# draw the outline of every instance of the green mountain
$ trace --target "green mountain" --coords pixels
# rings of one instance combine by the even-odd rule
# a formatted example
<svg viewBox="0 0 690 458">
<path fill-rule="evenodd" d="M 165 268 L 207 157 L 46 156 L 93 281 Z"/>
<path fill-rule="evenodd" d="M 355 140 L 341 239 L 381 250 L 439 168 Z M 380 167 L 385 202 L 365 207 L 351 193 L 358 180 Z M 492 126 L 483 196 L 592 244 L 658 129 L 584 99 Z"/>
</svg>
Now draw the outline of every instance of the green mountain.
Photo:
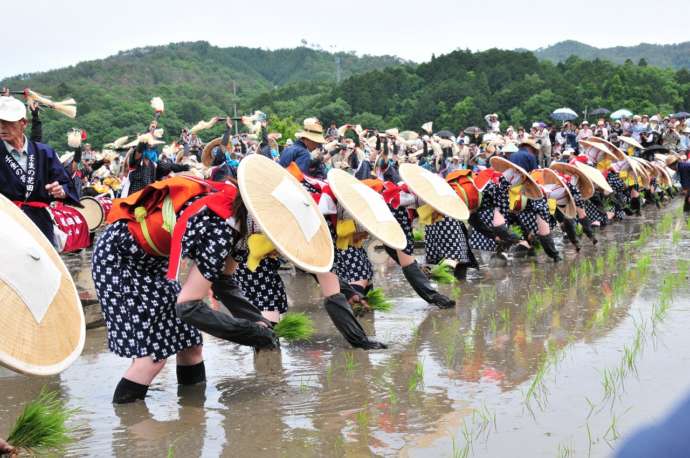
<svg viewBox="0 0 690 458">
<path fill-rule="evenodd" d="M 14 76 L 0 81 L 0 86 L 18 90 L 28 87 L 57 99 L 72 97 L 78 101 L 78 117 L 73 121 L 46 110 L 45 139 L 59 148 L 64 146 L 67 130 L 72 127 L 84 128 L 91 134 L 90 141 L 96 145 L 111 141 L 122 135 L 132 135 L 145 129 L 152 116 L 148 103 L 153 96 L 161 96 L 166 104 L 166 112 L 161 119 L 161 124 L 166 130 L 166 139 L 178 134 L 183 126 L 189 126 L 200 120 L 231 112 L 235 102 L 241 112 L 251 109 L 250 100 L 258 95 L 292 83 L 303 82 L 334 85 L 338 74 L 343 79 L 363 72 L 407 63 L 395 56 L 357 56 L 352 53 L 330 53 L 305 47 L 272 51 L 241 47 L 220 48 L 203 41 L 133 49 L 104 59 L 84 62 L 65 68 L 44 72 Z M 232 93 L 235 82 L 236 96 Z"/>
<path fill-rule="evenodd" d="M 597 48 L 577 41 L 569 40 L 560 42 L 548 47 L 535 50 L 535 55 L 542 60 L 549 60 L 553 62 L 563 62 L 573 55 L 586 60 L 600 59 L 622 64 L 628 59 L 637 64 L 642 58 L 650 65 L 661 67 L 678 69 L 685 68 L 690 69 L 690 41 L 676 44 L 660 45 L 643 43 L 631 47 L 620 46 L 608 48 Z"/>
</svg>

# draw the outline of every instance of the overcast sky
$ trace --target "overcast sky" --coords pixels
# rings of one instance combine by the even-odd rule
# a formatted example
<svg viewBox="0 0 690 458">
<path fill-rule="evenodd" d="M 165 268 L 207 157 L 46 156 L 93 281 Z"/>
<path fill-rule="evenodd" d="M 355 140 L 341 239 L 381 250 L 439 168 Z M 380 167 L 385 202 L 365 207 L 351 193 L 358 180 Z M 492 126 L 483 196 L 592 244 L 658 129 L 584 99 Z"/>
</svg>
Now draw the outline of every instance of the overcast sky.
<svg viewBox="0 0 690 458">
<path fill-rule="evenodd" d="M 690 3 L 686 0 L 668 0 L 656 3 L 645 0 L 599 1 L 595 2 L 479 0 L 428 0 L 424 1 L 390 0 L 311 1 L 293 0 L 237 1 L 217 0 L 206 1 L 156 0 L 34 0 L 17 1 L 2 5 L 3 22 L 1 35 L 3 52 L 0 78 L 23 73 L 59 68 L 86 60 L 102 58 L 133 47 L 164 44 L 171 42 L 205 40 L 216 46 L 244 46 L 270 48 L 296 47 L 302 39 L 321 45 L 326 50 L 356 51 L 360 54 L 393 54 L 418 62 L 428 60 L 432 53 L 440 54 L 459 48 L 479 50 L 495 47 L 508 49 L 519 48 L 536 49 L 567 39 L 574 39 L 599 47 L 636 44 L 643 42 L 668 44 L 690 40 Z"/>
</svg>

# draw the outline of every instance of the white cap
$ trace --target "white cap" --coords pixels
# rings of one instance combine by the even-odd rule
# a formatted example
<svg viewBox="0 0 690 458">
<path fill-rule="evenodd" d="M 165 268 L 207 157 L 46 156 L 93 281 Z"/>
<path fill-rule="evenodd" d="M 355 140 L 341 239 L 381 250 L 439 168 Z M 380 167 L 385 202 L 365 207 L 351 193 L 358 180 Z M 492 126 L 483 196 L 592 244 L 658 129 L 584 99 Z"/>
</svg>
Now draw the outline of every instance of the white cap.
<svg viewBox="0 0 690 458">
<path fill-rule="evenodd" d="M 11 122 L 16 122 L 22 119 L 26 119 L 26 108 L 22 102 L 14 97 L 4 96 L 0 96 L 0 120 Z"/>
</svg>

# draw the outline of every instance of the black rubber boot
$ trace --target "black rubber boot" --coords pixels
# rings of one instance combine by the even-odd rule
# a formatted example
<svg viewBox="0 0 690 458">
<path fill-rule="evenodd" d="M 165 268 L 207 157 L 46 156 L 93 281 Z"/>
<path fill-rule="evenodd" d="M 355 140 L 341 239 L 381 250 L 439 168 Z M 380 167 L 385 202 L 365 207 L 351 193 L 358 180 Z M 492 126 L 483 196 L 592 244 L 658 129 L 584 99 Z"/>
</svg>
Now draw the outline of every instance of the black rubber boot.
<svg viewBox="0 0 690 458">
<path fill-rule="evenodd" d="M 456 302 L 441 294 L 433 288 L 427 276 L 422 271 L 416 261 L 411 264 L 402 268 L 403 273 L 408 282 L 419 296 L 426 301 L 441 308 L 453 308 Z"/>
<path fill-rule="evenodd" d="M 248 320 L 254 322 L 262 321 L 269 326 L 271 321 L 265 319 L 261 313 L 260 309 L 253 304 L 246 298 L 236 282 L 231 276 L 221 275 L 219 279 L 214 282 L 212 286 L 212 290 L 215 298 L 221 302 L 231 313 L 233 317 Z"/>
<path fill-rule="evenodd" d="M 559 253 L 556 248 L 552 237 L 550 233 L 549 235 L 539 235 L 538 237 L 541 244 L 543 248 L 545 253 L 552 259 L 556 262 L 560 261 L 561 257 Z"/>
<path fill-rule="evenodd" d="M 179 385 L 191 385 L 206 382 L 205 365 L 203 361 L 197 364 L 188 366 L 177 365 L 176 370 L 177 380 Z"/>
<path fill-rule="evenodd" d="M 573 219 L 564 218 L 561 224 L 561 226 L 565 233 L 568 239 L 575 247 L 577 252 L 581 251 L 581 247 L 577 235 L 575 223 Z"/>
<path fill-rule="evenodd" d="M 583 232 L 592 242 L 595 246 L 598 242 L 598 241 L 594 233 L 593 227 L 592 227 L 590 219 L 587 217 L 584 218 L 579 220 L 579 222 L 583 228 Z"/>
<path fill-rule="evenodd" d="M 176 313 L 180 320 L 197 328 L 202 331 L 219 338 L 240 344 L 257 348 L 279 348 L 278 339 L 271 328 L 259 325 L 252 321 L 231 316 L 225 313 L 213 310 L 201 300 L 187 302 L 176 304 Z"/>
<path fill-rule="evenodd" d="M 367 350 L 388 348 L 385 344 L 369 339 L 362 327 L 356 319 L 346 298 L 342 293 L 339 293 L 325 298 L 324 305 L 326 310 L 333 323 L 346 340 L 355 348 L 361 348 Z"/>
<path fill-rule="evenodd" d="M 641 214 L 641 205 L 640 198 L 639 196 L 637 197 L 632 197 L 630 206 L 632 211 L 636 216 L 640 216 Z"/>
<path fill-rule="evenodd" d="M 122 404 L 131 403 L 140 400 L 144 400 L 148 390 L 148 386 L 136 383 L 125 378 L 121 378 L 115 390 L 112 402 L 115 404 Z"/>
</svg>

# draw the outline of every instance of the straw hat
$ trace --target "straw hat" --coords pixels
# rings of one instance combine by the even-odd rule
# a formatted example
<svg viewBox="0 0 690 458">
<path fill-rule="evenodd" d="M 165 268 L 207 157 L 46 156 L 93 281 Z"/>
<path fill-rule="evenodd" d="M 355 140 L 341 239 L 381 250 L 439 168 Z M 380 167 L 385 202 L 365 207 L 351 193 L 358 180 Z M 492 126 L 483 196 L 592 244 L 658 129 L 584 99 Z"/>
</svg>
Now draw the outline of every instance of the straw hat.
<svg viewBox="0 0 690 458">
<path fill-rule="evenodd" d="M 606 144 L 599 142 L 594 142 L 587 140 L 582 140 L 578 143 L 588 148 L 594 148 L 601 152 L 603 152 L 607 157 L 613 161 L 618 161 L 624 159 L 619 159 L 609 148 Z"/>
<path fill-rule="evenodd" d="M 665 163 L 667 167 L 668 167 L 674 164 L 679 161 L 679 156 L 675 154 L 671 153 L 672 154 L 668 154 L 665 158 Z"/>
<path fill-rule="evenodd" d="M 576 176 L 577 178 L 577 186 L 584 200 L 589 199 L 594 193 L 594 184 L 588 176 L 581 170 L 570 164 L 559 162 L 555 162 L 550 165 L 550 168 L 561 174 L 565 175 Z"/>
<path fill-rule="evenodd" d="M 643 150 L 644 148 L 641 144 L 634 139 L 635 138 L 620 135 L 619 134 L 618 139 L 627 144 L 633 146 L 633 147 L 638 149 Z"/>
<path fill-rule="evenodd" d="M 672 186 L 672 178 L 665 166 L 664 167 L 663 163 L 654 162 L 649 163 L 656 169 L 657 173 L 657 177 L 662 186 Z"/>
<path fill-rule="evenodd" d="M 291 261 L 298 267 L 312 273 L 325 273 L 330 271 L 334 258 L 334 246 L 328 226 L 316 203 L 311 196 L 293 176 L 275 162 L 259 154 L 252 154 L 242 160 L 238 168 L 238 184 L 245 206 L 280 253 Z"/>
<path fill-rule="evenodd" d="M 466 205 L 459 197 L 450 185 L 441 177 L 415 164 L 400 164 L 399 171 L 400 175 L 412 192 L 417 195 L 420 199 L 440 213 L 452 218 L 460 220 L 467 220 L 469 217 L 469 211 Z"/>
<path fill-rule="evenodd" d="M 221 146 L 222 140 L 223 138 L 219 137 L 214 139 L 205 145 L 202 152 L 201 159 L 202 164 L 207 167 L 210 167 L 213 161 L 213 157 L 212 155 L 213 151 L 216 147 Z"/>
<path fill-rule="evenodd" d="M 599 137 L 590 137 L 586 140 L 591 143 L 598 143 L 603 144 L 607 146 L 611 153 L 613 153 L 617 160 L 625 160 L 627 156 L 622 150 L 607 140 Z"/>
<path fill-rule="evenodd" d="M 518 165 L 511 162 L 504 158 L 497 156 L 495 156 L 490 159 L 490 166 L 495 170 L 502 173 L 508 169 L 512 169 L 519 172 L 524 178 L 522 185 L 523 185 L 524 194 L 531 199 L 540 199 L 544 197 L 540 187 L 526 171 Z"/>
<path fill-rule="evenodd" d="M 24 213 L 4 196 L 0 195 L 0 236 L 4 242 L 0 247 L 0 255 L 4 262 L 0 264 L 0 349 L 0 364 L 12 370 L 26 374 L 45 376 L 57 374 L 69 367 L 82 352 L 85 339 L 85 321 L 82 306 L 71 276 L 58 254 L 45 237 Z"/>
<path fill-rule="evenodd" d="M 150 146 L 154 146 L 166 143 L 165 142 L 154 138 L 151 134 L 147 133 L 139 136 L 133 141 L 127 144 L 122 146 L 122 148 L 131 148 L 135 147 L 140 143 L 144 143 Z"/>
<path fill-rule="evenodd" d="M 372 235 L 391 248 L 400 250 L 404 249 L 407 243 L 405 234 L 383 199 L 381 195 L 343 170 L 333 169 L 328 172 L 327 180 L 338 201 L 353 218 Z"/>
<path fill-rule="evenodd" d="M 303 123 L 303 129 L 295 134 L 296 138 L 305 138 L 319 144 L 327 143 L 323 135 L 323 128 L 320 121 L 316 118 L 306 118 Z"/>
<path fill-rule="evenodd" d="M 605 194 L 609 194 L 613 192 L 613 189 L 611 188 L 603 174 L 597 169 L 579 161 L 575 161 L 574 165 L 580 170 L 599 188 L 603 190 Z"/>
<path fill-rule="evenodd" d="M 104 211 L 97 199 L 87 196 L 81 198 L 79 201 L 83 208 L 72 207 L 80 213 L 85 219 L 90 232 L 93 232 L 101 226 L 104 222 L 105 216 Z"/>
<path fill-rule="evenodd" d="M 524 139 L 519 141 L 518 146 L 521 146 L 526 145 L 532 147 L 536 152 L 540 151 L 541 147 L 534 138 L 530 137 Z"/>
<path fill-rule="evenodd" d="M 642 163 L 642 159 L 634 157 L 629 157 L 628 163 L 630 164 L 630 168 L 633 175 L 643 183 L 641 183 L 644 188 L 648 188 L 650 186 L 651 178 L 646 168 Z"/>
<path fill-rule="evenodd" d="M 558 207 L 568 219 L 573 219 L 577 217 L 576 205 L 573 197 L 568 187 L 561 177 L 552 169 L 544 168 L 546 169 L 537 169 L 531 172 L 531 176 L 537 183 L 543 187 L 543 191 L 547 198 L 558 188 L 563 188 L 565 192 L 564 196 L 566 200 L 565 205 L 558 205 Z M 550 192 L 545 189 L 552 186 L 556 186 Z"/>
</svg>

